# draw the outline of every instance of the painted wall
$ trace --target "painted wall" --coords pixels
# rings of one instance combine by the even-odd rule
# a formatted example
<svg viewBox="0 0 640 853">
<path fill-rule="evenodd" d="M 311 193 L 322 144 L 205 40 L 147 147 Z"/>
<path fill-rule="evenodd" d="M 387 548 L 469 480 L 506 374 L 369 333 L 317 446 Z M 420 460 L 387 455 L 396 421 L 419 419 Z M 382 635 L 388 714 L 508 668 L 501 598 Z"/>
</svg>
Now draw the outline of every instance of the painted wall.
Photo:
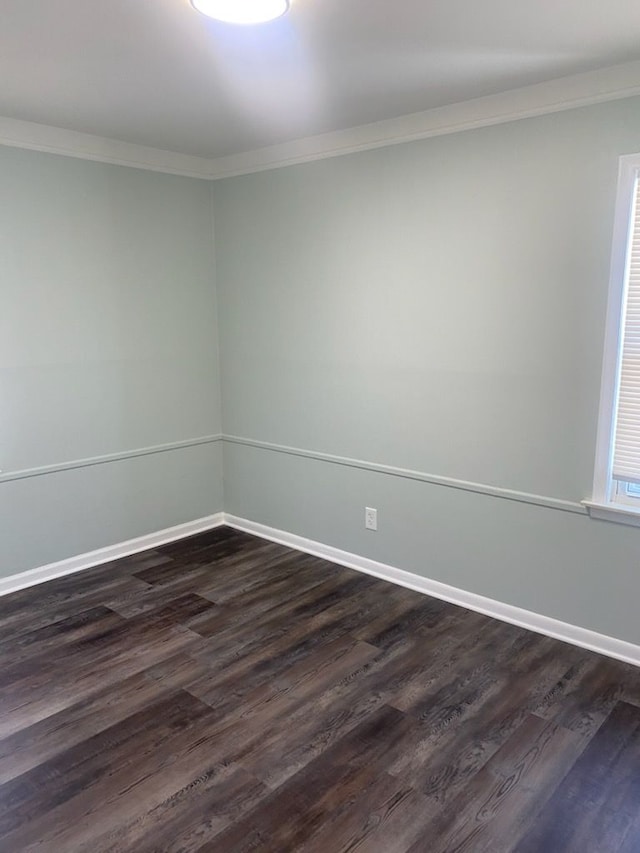
<svg viewBox="0 0 640 853">
<path fill-rule="evenodd" d="M 207 182 L 10 148 L 0 147 L 0 508 L 0 575 L 7 575 L 213 513 L 222 508 L 220 444 L 208 443 L 47 474 L 39 469 L 87 460 L 218 434 L 220 430 L 215 292 L 213 278 L 211 193 Z M 28 469 L 37 469 L 27 479 L 11 479 Z"/>
<path fill-rule="evenodd" d="M 272 444 L 273 449 L 225 443 L 225 510 L 537 612 L 638 643 L 640 634 L 635 605 L 640 595 L 640 530 L 589 520 L 578 505 L 591 489 L 618 156 L 640 150 L 640 100 L 630 99 L 223 181 L 214 186 L 217 285 L 220 316 L 223 432 Z M 567 502 L 568 511 L 418 481 L 349 465 L 349 458 L 525 493 L 534 501 Z M 364 532 L 364 504 L 379 509 L 379 532 Z M 339 455 L 340 463 L 304 457 L 305 451 Z M 302 449 L 301 457 L 281 452 L 284 445 Z"/>
<path fill-rule="evenodd" d="M 225 433 L 258 441 L 259 447 L 224 441 L 225 511 L 330 544 L 481 594 L 638 643 L 640 530 L 589 520 L 579 505 L 591 487 L 617 158 L 640 150 L 640 102 L 637 98 L 225 181 L 218 184 L 0 147 L 0 577 L 214 513 L 223 507 L 221 442 L 188 443 L 220 432 L 222 406 Z M 379 508 L 379 532 L 364 531 L 364 505 Z M 460 489 L 421 481 L 420 477 L 457 479 Z M 214 202 L 218 325 L 212 239 L 212 196 Z M 220 333 L 222 401 L 218 385 L 218 326 Z M 166 449 L 138 457 L 130 452 L 159 446 Z"/>
</svg>

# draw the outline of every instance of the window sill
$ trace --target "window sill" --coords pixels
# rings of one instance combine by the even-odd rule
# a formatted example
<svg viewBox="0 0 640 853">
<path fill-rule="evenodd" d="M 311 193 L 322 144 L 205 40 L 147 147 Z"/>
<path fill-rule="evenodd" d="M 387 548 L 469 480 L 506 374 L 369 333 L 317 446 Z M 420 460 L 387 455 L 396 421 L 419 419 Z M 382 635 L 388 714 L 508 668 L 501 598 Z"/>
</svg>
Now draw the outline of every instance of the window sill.
<svg viewBox="0 0 640 853">
<path fill-rule="evenodd" d="M 588 510 L 590 517 L 595 519 L 600 520 L 640 527 L 640 507 L 637 509 L 617 503 L 601 503 L 585 500 L 581 502 Z"/>
</svg>

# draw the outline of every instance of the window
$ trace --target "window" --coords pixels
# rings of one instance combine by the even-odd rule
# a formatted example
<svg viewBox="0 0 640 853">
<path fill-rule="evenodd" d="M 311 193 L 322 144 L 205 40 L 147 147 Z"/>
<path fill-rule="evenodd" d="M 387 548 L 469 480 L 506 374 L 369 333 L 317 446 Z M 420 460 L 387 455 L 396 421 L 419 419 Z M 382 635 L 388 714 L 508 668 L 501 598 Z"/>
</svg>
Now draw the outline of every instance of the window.
<svg viewBox="0 0 640 853">
<path fill-rule="evenodd" d="M 640 154 L 621 157 L 612 255 L 610 289 L 606 331 L 593 499 L 585 502 L 593 516 L 640 525 Z"/>
</svg>

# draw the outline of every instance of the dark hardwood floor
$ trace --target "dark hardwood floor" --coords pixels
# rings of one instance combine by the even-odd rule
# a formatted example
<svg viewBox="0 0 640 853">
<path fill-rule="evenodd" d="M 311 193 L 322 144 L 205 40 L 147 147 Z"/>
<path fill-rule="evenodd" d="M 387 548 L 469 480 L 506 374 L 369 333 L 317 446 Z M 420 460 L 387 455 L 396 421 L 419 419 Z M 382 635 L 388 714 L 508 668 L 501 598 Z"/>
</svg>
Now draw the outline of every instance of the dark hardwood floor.
<svg viewBox="0 0 640 853">
<path fill-rule="evenodd" d="M 232 530 L 220 529 L 0 598 L 0 851 L 23 851 L 180 851 L 306 853 L 463 853 L 638 853 L 640 849 L 640 670 Z"/>
</svg>

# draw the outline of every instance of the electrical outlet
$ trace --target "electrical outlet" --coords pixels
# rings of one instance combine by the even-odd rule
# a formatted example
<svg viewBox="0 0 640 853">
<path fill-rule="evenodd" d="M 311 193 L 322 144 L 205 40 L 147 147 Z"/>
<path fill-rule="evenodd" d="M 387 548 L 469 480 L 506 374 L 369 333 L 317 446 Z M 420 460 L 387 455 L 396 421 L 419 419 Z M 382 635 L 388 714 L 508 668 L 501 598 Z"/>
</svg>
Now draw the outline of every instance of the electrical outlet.
<svg viewBox="0 0 640 853">
<path fill-rule="evenodd" d="M 365 527 L 370 530 L 377 531 L 377 509 L 368 507 L 365 507 Z"/>
</svg>

